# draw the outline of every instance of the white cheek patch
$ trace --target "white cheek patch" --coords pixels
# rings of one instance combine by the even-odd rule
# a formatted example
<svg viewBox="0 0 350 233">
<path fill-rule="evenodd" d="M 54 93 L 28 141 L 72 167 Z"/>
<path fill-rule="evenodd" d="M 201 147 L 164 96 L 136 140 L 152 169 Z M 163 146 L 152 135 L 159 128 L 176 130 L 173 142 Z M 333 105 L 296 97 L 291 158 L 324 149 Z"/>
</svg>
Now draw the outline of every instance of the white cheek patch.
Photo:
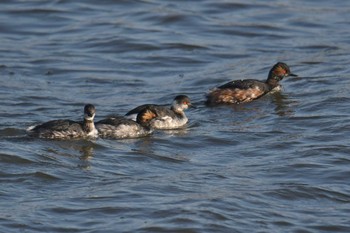
<svg viewBox="0 0 350 233">
<path fill-rule="evenodd" d="M 92 121 L 94 119 L 95 115 L 94 113 L 92 117 L 90 117 L 86 114 L 84 114 L 84 119 L 90 121 Z"/>
</svg>

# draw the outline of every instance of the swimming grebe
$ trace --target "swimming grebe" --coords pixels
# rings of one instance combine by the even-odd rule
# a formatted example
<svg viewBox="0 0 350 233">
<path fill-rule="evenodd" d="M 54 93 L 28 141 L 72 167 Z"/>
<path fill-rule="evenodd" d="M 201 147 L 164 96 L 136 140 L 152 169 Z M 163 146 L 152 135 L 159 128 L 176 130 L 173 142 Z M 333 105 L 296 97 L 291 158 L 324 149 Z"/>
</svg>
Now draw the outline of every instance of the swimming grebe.
<svg viewBox="0 0 350 233">
<path fill-rule="evenodd" d="M 279 83 L 284 77 L 291 76 L 298 76 L 291 73 L 288 65 L 282 62 L 278 62 L 273 66 L 269 72 L 267 80 L 265 82 L 257 80 L 252 79 L 240 80 L 235 80 L 227 83 L 214 89 L 207 94 L 207 105 L 224 104 L 237 104 L 245 102 L 249 102 L 253 100 L 261 97 L 269 92 L 273 90 L 278 90 L 282 87 Z"/>
<path fill-rule="evenodd" d="M 144 109 L 150 109 L 156 113 L 157 117 L 151 120 L 150 125 L 152 128 L 159 129 L 174 129 L 179 128 L 185 125 L 189 121 L 184 112 L 184 110 L 188 109 L 191 105 L 189 97 L 185 95 L 179 95 L 174 98 L 171 108 L 165 106 L 153 104 L 147 104 L 139 106 L 130 111 L 125 115 L 130 119 L 135 119 L 135 115 L 139 112 Z"/>
<path fill-rule="evenodd" d="M 132 120 L 122 116 L 114 116 L 101 120 L 96 123 L 96 127 L 98 130 L 100 137 L 105 138 L 112 138 L 116 139 L 127 138 L 133 138 L 142 137 L 152 133 L 152 129 L 149 124 L 151 120 L 157 117 L 156 113 L 149 109 L 143 109 L 137 116 L 136 122 Z"/>
<path fill-rule="evenodd" d="M 94 120 L 96 110 L 95 109 L 94 105 L 90 104 L 86 104 L 84 108 L 84 118 L 83 122 L 78 122 L 70 120 L 55 120 L 44 123 L 33 127 L 29 127 L 27 131 L 30 136 L 42 138 L 53 139 L 67 139 L 83 137 L 97 137 L 97 130 L 95 129 Z"/>
</svg>

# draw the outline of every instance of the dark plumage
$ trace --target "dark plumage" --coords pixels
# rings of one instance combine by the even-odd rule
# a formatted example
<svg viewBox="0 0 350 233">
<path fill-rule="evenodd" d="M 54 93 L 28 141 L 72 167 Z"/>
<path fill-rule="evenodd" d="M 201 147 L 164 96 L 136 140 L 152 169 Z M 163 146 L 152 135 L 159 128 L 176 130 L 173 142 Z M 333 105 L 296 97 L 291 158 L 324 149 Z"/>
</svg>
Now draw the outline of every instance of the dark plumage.
<svg viewBox="0 0 350 233">
<path fill-rule="evenodd" d="M 98 129 L 100 137 L 105 138 L 135 138 L 145 136 L 152 132 L 150 125 L 150 121 L 156 117 L 157 117 L 156 113 L 149 109 L 144 109 L 138 113 L 136 122 L 130 119 L 128 119 L 122 116 L 111 116 L 96 123 L 96 128 Z"/>
<path fill-rule="evenodd" d="M 275 89 L 281 88 L 279 83 L 284 77 L 297 75 L 290 73 L 290 69 L 285 63 L 279 62 L 273 66 L 269 72 L 268 78 L 265 82 L 253 79 L 237 80 L 232 81 L 213 89 L 212 91 L 207 94 L 207 104 L 211 105 L 220 104 L 234 104 L 251 101 L 260 97 Z"/>
<path fill-rule="evenodd" d="M 93 120 L 96 112 L 95 108 L 92 104 L 87 104 L 84 108 L 84 120 L 80 122 L 69 120 L 55 120 L 51 121 L 38 125 L 34 127 L 30 127 L 28 130 L 29 135 L 31 136 L 50 139 L 66 139 L 82 137 L 91 136 L 97 136 L 97 132 L 95 128 Z"/>
</svg>

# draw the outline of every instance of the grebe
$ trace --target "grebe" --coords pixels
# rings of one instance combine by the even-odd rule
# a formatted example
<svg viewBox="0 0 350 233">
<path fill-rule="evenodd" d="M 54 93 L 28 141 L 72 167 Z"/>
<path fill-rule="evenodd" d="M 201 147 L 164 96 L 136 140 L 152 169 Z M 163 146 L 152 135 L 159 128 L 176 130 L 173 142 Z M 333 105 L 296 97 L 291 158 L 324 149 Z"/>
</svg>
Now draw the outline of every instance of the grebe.
<svg viewBox="0 0 350 233">
<path fill-rule="evenodd" d="M 51 121 L 35 126 L 29 127 L 27 130 L 29 135 L 35 137 L 51 139 L 67 139 L 83 137 L 97 137 L 97 130 L 95 129 L 94 120 L 96 110 L 95 109 L 94 105 L 90 104 L 86 104 L 84 108 L 84 119 L 82 122 L 78 122 L 70 120 L 55 120 Z"/>
<path fill-rule="evenodd" d="M 185 125 L 188 121 L 188 119 L 183 111 L 192 106 L 189 97 L 185 95 L 179 95 L 174 98 L 171 108 L 165 106 L 153 104 L 147 104 L 139 106 L 130 111 L 125 115 L 130 119 L 135 119 L 135 115 L 142 110 L 146 109 L 150 109 L 156 113 L 157 117 L 151 120 L 150 124 L 152 128 L 157 129 L 174 129 L 179 128 Z"/>
<path fill-rule="evenodd" d="M 251 79 L 239 80 L 235 80 L 227 83 L 214 89 L 207 94 L 207 105 L 224 104 L 237 104 L 245 102 L 249 102 L 255 99 L 259 98 L 273 90 L 280 90 L 281 86 L 279 83 L 282 79 L 288 76 L 298 76 L 291 73 L 288 65 L 282 62 L 278 62 L 273 66 L 269 72 L 267 80 L 265 82 L 257 80 Z"/>
<path fill-rule="evenodd" d="M 116 139 L 127 138 L 133 138 L 142 137 L 148 135 L 153 132 L 149 122 L 157 116 L 155 112 L 149 109 L 143 109 L 137 116 L 136 122 L 132 120 L 122 116 L 112 116 L 97 122 L 96 127 L 98 130 L 100 137 L 105 138 L 112 138 Z"/>
</svg>

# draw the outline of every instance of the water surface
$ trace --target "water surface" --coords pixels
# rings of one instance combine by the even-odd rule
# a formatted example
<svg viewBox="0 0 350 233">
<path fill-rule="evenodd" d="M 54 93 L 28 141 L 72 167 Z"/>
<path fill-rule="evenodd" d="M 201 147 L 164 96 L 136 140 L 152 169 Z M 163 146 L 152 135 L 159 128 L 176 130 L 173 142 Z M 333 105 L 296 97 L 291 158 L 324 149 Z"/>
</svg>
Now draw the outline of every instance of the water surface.
<svg viewBox="0 0 350 233">
<path fill-rule="evenodd" d="M 0 112 L 0 198 L 0 232 L 270 232 L 350 232 L 349 142 L 350 120 L 349 96 L 350 3 L 346 1 L 215 1 L 203 0 L 194 2 L 152 0 L 136 1 L 73 1 L 58 0 L 54 1 L 1 1 L 0 6 L 0 98 L 2 106 Z M 187 111 L 190 122 L 184 129 L 158 132 L 149 137 L 126 140 L 95 140 L 51 141 L 27 137 L 25 130 L 28 126 L 54 119 L 81 119 L 84 104 L 91 103 L 97 107 L 97 120 L 111 113 L 123 114 L 135 106 L 146 103 L 168 104 L 177 94 L 188 94 L 197 108 Z M 204 95 L 209 89 L 233 79 L 252 78 L 264 80 L 269 70 L 277 61 L 286 62 L 299 77 L 283 79 L 283 90 L 247 104 L 209 108 L 204 105 Z"/>
</svg>

